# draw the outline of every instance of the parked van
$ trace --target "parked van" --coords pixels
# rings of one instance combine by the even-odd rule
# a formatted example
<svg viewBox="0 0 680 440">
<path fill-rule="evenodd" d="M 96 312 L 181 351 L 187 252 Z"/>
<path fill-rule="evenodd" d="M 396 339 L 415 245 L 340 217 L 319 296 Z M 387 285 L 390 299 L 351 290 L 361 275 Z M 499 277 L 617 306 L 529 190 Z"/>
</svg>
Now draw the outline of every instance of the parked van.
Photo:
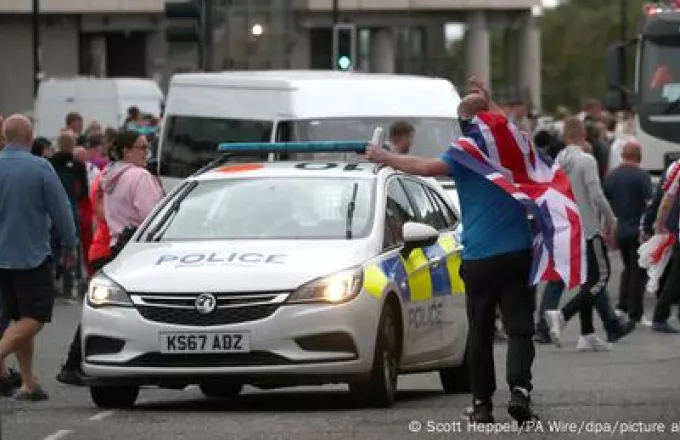
<svg viewBox="0 0 680 440">
<path fill-rule="evenodd" d="M 35 104 L 35 135 L 52 139 L 58 136 L 65 123 L 65 117 L 70 112 L 79 112 L 83 117 L 86 125 L 93 120 L 99 121 L 103 128 L 112 127 L 118 128 L 124 123 L 129 106 L 137 106 L 142 113 L 151 114 L 158 117 L 162 114 L 163 94 L 156 82 L 145 78 L 98 78 L 78 77 L 76 78 L 54 78 L 41 82 Z"/>
<path fill-rule="evenodd" d="M 416 130 L 412 154 L 420 156 L 435 157 L 442 153 L 458 132 L 457 109 L 461 98 L 453 85 L 445 79 L 400 75 L 371 74 L 333 71 L 244 71 L 240 72 L 182 74 L 173 76 L 168 93 L 159 151 L 158 168 L 166 189 L 170 189 L 211 160 L 219 156 L 216 146 L 223 142 L 320 141 L 331 140 L 369 140 L 375 127 L 382 126 L 386 131 L 392 123 L 398 120 L 406 120 L 413 124 Z"/>
</svg>

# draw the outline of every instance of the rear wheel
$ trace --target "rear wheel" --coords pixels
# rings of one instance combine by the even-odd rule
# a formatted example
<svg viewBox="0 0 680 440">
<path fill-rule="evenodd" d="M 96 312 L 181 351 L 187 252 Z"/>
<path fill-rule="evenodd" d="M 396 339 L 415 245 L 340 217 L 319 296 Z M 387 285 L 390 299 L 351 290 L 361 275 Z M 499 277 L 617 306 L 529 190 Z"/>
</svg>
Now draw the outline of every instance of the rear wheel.
<svg viewBox="0 0 680 440">
<path fill-rule="evenodd" d="M 243 387 L 243 384 L 235 382 L 227 382 L 229 383 L 207 384 L 203 384 L 199 385 L 199 387 L 204 396 L 208 398 L 224 398 L 233 397 L 239 395 Z"/>
<path fill-rule="evenodd" d="M 91 398 L 97 407 L 105 409 L 128 409 L 133 407 L 138 397 L 139 391 L 139 387 L 104 387 L 94 386 L 90 388 Z"/>
<path fill-rule="evenodd" d="M 460 366 L 443 368 L 439 370 L 440 379 L 445 393 L 448 394 L 471 392 L 470 373 L 468 356 L 468 352 L 466 348 L 463 360 Z"/>
<path fill-rule="evenodd" d="M 350 383 L 350 391 L 358 401 L 362 405 L 384 408 L 391 406 L 396 399 L 399 358 L 399 343 L 398 338 L 399 334 L 396 314 L 390 305 L 385 305 L 380 321 L 372 370 L 368 377 Z"/>
</svg>

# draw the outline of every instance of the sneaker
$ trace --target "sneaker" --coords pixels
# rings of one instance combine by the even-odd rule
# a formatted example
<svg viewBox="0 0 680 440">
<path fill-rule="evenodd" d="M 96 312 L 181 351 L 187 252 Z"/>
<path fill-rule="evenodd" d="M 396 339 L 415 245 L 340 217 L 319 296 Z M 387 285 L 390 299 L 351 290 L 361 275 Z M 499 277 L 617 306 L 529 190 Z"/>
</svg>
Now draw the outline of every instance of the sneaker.
<svg viewBox="0 0 680 440">
<path fill-rule="evenodd" d="M 531 399 L 528 391 L 516 386 L 511 393 L 507 411 L 510 416 L 521 426 L 528 422 L 538 420 L 537 416 L 533 411 L 531 407 Z"/>
<path fill-rule="evenodd" d="M 56 378 L 57 381 L 63 384 L 71 385 L 76 386 L 83 386 L 85 385 L 83 376 L 82 372 L 78 369 L 69 368 L 64 365 Z"/>
<path fill-rule="evenodd" d="M 610 351 L 614 346 L 610 343 L 606 342 L 593 333 L 586 335 L 581 335 L 577 343 L 576 351 Z"/>
<path fill-rule="evenodd" d="M 494 423 L 494 419 L 492 413 L 493 407 L 490 401 L 476 400 L 473 401 L 473 405 L 467 408 L 464 413 L 464 417 L 471 423 L 484 423 L 482 424 Z"/>
<path fill-rule="evenodd" d="M 620 319 L 625 318 L 627 314 L 627 313 L 622 310 L 618 308 L 617 307 L 614 311 L 615 315 Z"/>
<path fill-rule="evenodd" d="M 653 324 L 652 320 L 651 320 L 645 316 L 643 316 L 641 320 L 641 324 L 646 327 L 650 327 L 650 329 L 653 325 Z"/>
<path fill-rule="evenodd" d="M 15 398 L 18 401 L 24 401 L 37 402 L 47 400 L 49 399 L 49 396 L 44 392 L 40 386 L 36 386 L 33 390 L 20 390 L 16 393 Z"/>
<path fill-rule="evenodd" d="M 680 330 L 679 330 L 671 325 L 667 322 L 653 322 L 651 327 L 653 331 L 661 333 L 674 334 L 680 333 Z"/>
<path fill-rule="evenodd" d="M 552 341 L 548 332 L 546 331 L 536 331 L 535 335 L 533 337 L 533 341 L 538 344 L 548 344 L 552 343 Z"/>
<path fill-rule="evenodd" d="M 549 310 L 545 312 L 545 317 L 549 330 L 549 334 L 552 341 L 557 347 L 561 348 L 561 331 L 566 324 L 566 322 L 562 313 L 560 310 Z"/>
<path fill-rule="evenodd" d="M 9 382 L 15 386 L 15 388 L 17 388 L 21 387 L 22 383 L 21 374 L 20 376 L 19 372 L 11 368 L 9 368 L 9 374 L 8 378 Z"/>
<path fill-rule="evenodd" d="M 618 341 L 629 334 L 634 330 L 636 326 L 636 321 L 630 320 L 625 323 L 621 323 L 618 330 L 614 332 L 608 332 L 607 338 L 608 342 L 613 343 Z"/>
<path fill-rule="evenodd" d="M 10 371 L 10 376 L 5 377 L 0 379 L 0 396 L 7 397 L 12 397 L 17 389 L 21 386 L 21 380 L 19 377 L 19 386 L 16 385 L 16 379 L 13 379 Z"/>
</svg>

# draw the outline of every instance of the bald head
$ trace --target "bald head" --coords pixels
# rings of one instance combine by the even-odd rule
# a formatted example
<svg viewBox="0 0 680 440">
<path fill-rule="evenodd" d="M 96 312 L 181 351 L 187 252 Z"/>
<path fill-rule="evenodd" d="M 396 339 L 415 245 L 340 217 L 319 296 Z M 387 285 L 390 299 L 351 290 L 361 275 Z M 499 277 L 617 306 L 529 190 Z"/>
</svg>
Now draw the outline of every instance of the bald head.
<svg viewBox="0 0 680 440">
<path fill-rule="evenodd" d="M 32 131 L 32 125 L 29 119 L 22 115 L 14 114 L 5 119 L 3 126 L 3 131 L 6 143 L 9 144 L 19 145 L 27 148 L 31 148 L 33 140 Z"/>
<path fill-rule="evenodd" d="M 639 164 L 641 161 L 641 147 L 639 143 L 635 141 L 629 141 L 623 148 L 621 154 L 621 158 L 625 161 Z"/>
<path fill-rule="evenodd" d="M 464 119 L 470 119 L 474 117 L 477 113 L 488 110 L 488 102 L 486 98 L 480 94 L 476 93 L 472 93 L 465 96 L 461 101 L 458 108 L 458 114 L 459 118 Z"/>
<path fill-rule="evenodd" d="M 75 159 L 84 164 L 88 162 L 89 158 L 89 154 L 86 148 L 85 148 L 81 146 L 77 146 L 73 151 L 73 155 Z"/>
</svg>

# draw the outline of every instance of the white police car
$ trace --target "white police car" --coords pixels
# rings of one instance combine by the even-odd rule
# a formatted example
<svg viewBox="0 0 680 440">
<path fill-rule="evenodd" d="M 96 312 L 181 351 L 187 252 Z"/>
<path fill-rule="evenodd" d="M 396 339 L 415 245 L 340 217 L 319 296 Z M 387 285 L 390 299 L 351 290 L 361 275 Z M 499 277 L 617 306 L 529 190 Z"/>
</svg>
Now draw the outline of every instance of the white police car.
<svg viewBox="0 0 680 440">
<path fill-rule="evenodd" d="M 140 387 L 153 386 L 179 389 L 196 384 L 208 398 L 237 395 L 245 384 L 266 388 L 308 384 L 347 383 L 362 405 L 388 406 L 394 401 L 398 373 L 439 371 L 445 392 L 467 391 L 468 375 L 465 360 L 467 330 L 463 284 L 458 274 L 461 247 L 453 234 L 459 219 L 439 184 L 366 163 L 290 162 L 220 164 L 188 179 L 162 202 L 116 259 L 104 268 L 91 282 L 82 313 L 83 368 L 96 406 L 116 409 L 134 406 Z"/>
</svg>

